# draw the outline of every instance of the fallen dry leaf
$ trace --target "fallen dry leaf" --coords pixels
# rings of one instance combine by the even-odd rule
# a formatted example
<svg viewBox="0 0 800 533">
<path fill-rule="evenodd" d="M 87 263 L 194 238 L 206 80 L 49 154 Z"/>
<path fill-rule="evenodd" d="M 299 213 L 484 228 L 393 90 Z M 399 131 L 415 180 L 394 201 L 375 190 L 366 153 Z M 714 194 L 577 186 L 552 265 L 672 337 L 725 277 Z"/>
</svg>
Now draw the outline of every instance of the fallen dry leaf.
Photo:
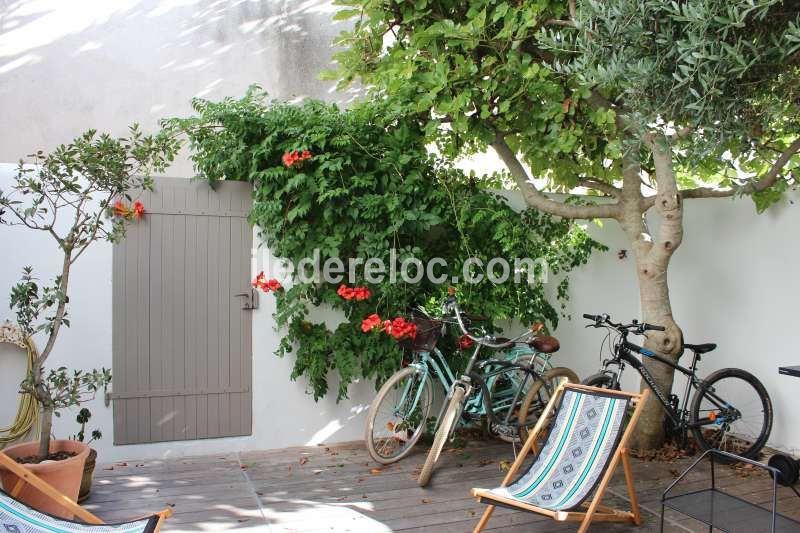
<svg viewBox="0 0 800 533">
<path fill-rule="evenodd" d="M 511 467 L 513 463 L 511 461 L 507 461 L 503 460 L 505 461 L 500 461 L 500 462 L 499 466 L 502 471 L 508 471 Z"/>
<path fill-rule="evenodd" d="M 422 504 L 429 504 L 433 502 L 429 499 L 422 499 L 420 500 Z"/>
<path fill-rule="evenodd" d="M 305 465 L 309 461 L 308 457 L 301 457 L 299 461 L 300 466 L 301 465 Z"/>
<path fill-rule="evenodd" d="M 370 468 L 370 473 L 374 475 L 380 474 L 383 472 L 383 468 L 372 468 L 371 470 Z"/>
</svg>

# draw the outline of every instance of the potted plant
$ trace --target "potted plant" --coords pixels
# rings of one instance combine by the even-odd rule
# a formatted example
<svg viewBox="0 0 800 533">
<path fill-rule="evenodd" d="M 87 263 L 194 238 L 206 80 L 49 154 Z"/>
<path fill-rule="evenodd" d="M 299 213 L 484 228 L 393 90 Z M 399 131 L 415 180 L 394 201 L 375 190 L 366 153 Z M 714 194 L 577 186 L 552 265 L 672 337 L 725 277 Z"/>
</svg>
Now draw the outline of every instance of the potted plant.
<svg viewBox="0 0 800 533">
<path fill-rule="evenodd" d="M 0 223 L 19 226 L 46 234 L 54 240 L 61 256 L 59 272 L 50 283 L 41 285 L 33 275 L 33 267 L 24 267 L 21 281 L 12 288 L 10 301 L 19 325 L 27 336 L 42 335 L 44 348 L 34 359 L 31 371 L 20 387 L 36 398 L 41 410 L 39 440 L 8 447 L 4 452 L 47 481 L 73 500 L 77 499 L 85 461 L 90 448 L 79 440 L 51 440 L 53 418 L 63 409 L 78 406 L 94 397 L 98 390 L 107 386 L 111 378 L 110 370 L 70 371 L 63 366 L 47 371 L 45 365 L 54 349 L 61 328 L 70 326 L 68 311 L 70 274 L 74 264 L 94 242 L 101 240 L 114 242 L 123 237 L 127 223 L 143 215 L 144 207 L 131 196 L 143 190 L 152 190 L 151 173 L 163 171 L 179 149 L 178 141 L 166 135 L 144 135 L 135 124 L 126 138 L 117 138 L 91 130 L 48 154 L 38 151 L 28 165 L 21 161 L 10 188 L 0 191 Z M 17 497 L 31 506 L 54 515 L 71 518 L 71 513 L 52 502 L 46 502 L 36 490 L 28 486 Z M 9 471 L 2 471 L 2 482 L 8 492 L 15 486 L 16 478 Z M 58 353 L 63 361 L 69 354 Z"/>
<path fill-rule="evenodd" d="M 86 459 L 81 482 L 78 498 L 79 503 L 84 501 L 90 495 L 93 479 L 93 473 L 95 468 L 97 453 L 95 449 L 90 447 L 89 454 Z M 72 439 L 81 442 L 88 446 L 93 442 L 102 438 L 102 432 L 98 429 L 91 430 L 91 437 L 87 442 L 86 437 L 86 426 L 92 416 L 91 411 L 85 407 L 80 409 L 75 421 L 80 425 L 80 429 Z"/>
</svg>

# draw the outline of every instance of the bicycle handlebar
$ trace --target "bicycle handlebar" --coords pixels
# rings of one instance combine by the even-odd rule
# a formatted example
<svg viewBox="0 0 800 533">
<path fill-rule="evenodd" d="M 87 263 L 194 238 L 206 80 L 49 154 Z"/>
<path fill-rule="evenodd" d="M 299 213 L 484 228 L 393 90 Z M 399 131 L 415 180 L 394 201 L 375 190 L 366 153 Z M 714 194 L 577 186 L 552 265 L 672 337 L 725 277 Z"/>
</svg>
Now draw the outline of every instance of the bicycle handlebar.
<svg viewBox="0 0 800 533">
<path fill-rule="evenodd" d="M 520 339 L 528 334 L 527 332 L 512 340 L 501 343 L 493 343 L 489 341 L 489 336 L 476 337 L 468 331 L 464 323 L 464 319 L 470 320 L 472 318 L 468 315 L 463 315 L 458 307 L 457 300 L 455 296 L 451 294 L 445 301 L 443 305 L 443 311 L 448 312 L 452 311 L 455 315 L 456 321 L 463 335 L 479 344 L 487 347 L 496 349 L 505 348 L 511 346 Z M 480 320 L 486 317 L 474 317 Z"/>
<path fill-rule="evenodd" d="M 665 331 L 665 327 L 648 323 L 640 322 L 634 319 L 631 324 L 627 324 L 615 323 L 610 320 L 610 316 L 606 314 L 599 315 L 583 314 L 583 317 L 587 319 L 595 322 L 594 327 L 600 327 L 606 324 L 619 331 L 630 332 L 637 334 L 642 334 L 646 331 Z"/>
</svg>

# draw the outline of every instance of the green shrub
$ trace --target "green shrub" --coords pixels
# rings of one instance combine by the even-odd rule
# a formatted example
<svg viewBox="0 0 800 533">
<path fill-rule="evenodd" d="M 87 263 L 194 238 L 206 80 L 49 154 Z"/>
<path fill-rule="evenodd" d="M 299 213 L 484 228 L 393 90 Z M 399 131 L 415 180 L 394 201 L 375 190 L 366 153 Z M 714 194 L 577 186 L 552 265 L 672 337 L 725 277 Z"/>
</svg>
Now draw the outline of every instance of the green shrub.
<svg viewBox="0 0 800 533">
<path fill-rule="evenodd" d="M 466 311 L 488 315 L 496 322 L 516 317 L 524 323 L 543 321 L 554 327 L 559 319 L 559 307 L 567 298 L 567 271 L 586 262 L 592 250 L 605 249 L 578 226 L 528 209 L 521 218 L 495 190 L 503 186 L 498 176 L 475 176 L 446 165 L 426 150 L 423 133 L 416 121 L 394 112 L 386 102 L 368 102 L 343 111 L 335 105 L 311 100 L 298 104 L 268 101 L 266 95 L 253 88 L 242 98 L 219 101 L 194 100 L 197 117 L 167 121 L 169 127 L 181 129 L 189 137 L 197 172 L 212 182 L 225 179 L 251 182 L 254 187 L 254 203 L 250 218 L 273 255 L 297 262 L 319 250 L 321 264 L 330 257 L 389 260 L 392 249 L 397 250 L 398 261 L 413 256 L 425 262 L 437 256 L 447 261 L 447 279 L 460 275 L 466 258 L 518 257 L 543 258 L 560 281 L 551 304 L 542 284 L 519 283 L 459 285 L 460 302 Z M 384 379 L 398 368 L 403 353 L 389 335 L 361 331 L 361 320 L 374 312 L 387 319 L 406 314 L 413 305 L 430 305 L 444 294 L 448 283 L 435 284 L 424 278 L 420 283 L 367 283 L 361 273 L 349 285 L 368 286 L 373 295 L 366 301 L 345 300 L 337 294 L 338 283 L 302 282 L 296 273 L 286 290 L 277 291 L 276 327 L 284 332 L 277 355 L 296 354 L 292 379 L 306 375 L 316 400 L 327 393 L 329 372 L 337 370 L 340 378 L 337 398 L 346 397 L 349 384 L 358 379 Z M 332 329 L 307 317 L 314 306 L 342 311 L 347 319 Z M 282 158 L 294 152 L 310 151 L 310 158 L 287 167 Z"/>
</svg>

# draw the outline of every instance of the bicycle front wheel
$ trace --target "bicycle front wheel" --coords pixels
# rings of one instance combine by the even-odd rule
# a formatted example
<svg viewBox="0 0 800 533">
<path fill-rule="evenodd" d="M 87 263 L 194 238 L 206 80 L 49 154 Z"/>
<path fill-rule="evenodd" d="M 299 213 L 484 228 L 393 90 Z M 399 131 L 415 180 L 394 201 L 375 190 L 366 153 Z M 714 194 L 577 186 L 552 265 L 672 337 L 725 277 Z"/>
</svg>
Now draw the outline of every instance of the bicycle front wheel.
<svg viewBox="0 0 800 533">
<path fill-rule="evenodd" d="M 429 483 L 434 469 L 443 449 L 458 421 L 462 410 L 465 394 L 465 390 L 461 387 L 456 385 L 437 431 L 431 448 L 424 464 L 418 480 L 419 486 L 424 487 Z"/>
<path fill-rule="evenodd" d="M 751 459 L 756 459 L 758 454 L 765 445 L 770 434 L 773 420 L 773 410 L 771 400 L 764 386 L 755 376 L 741 369 L 727 368 L 715 372 L 706 378 L 693 396 L 690 423 L 694 437 L 703 450 L 716 449 L 728 452 Z"/>
<path fill-rule="evenodd" d="M 368 451 L 373 460 L 382 464 L 388 464 L 398 461 L 408 455 L 425 430 L 433 399 L 430 378 L 417 368 L 407 367 L 397 372 L 382 386 L 369 409 L 365 435 L 365 440 Z"/>
</svg>

